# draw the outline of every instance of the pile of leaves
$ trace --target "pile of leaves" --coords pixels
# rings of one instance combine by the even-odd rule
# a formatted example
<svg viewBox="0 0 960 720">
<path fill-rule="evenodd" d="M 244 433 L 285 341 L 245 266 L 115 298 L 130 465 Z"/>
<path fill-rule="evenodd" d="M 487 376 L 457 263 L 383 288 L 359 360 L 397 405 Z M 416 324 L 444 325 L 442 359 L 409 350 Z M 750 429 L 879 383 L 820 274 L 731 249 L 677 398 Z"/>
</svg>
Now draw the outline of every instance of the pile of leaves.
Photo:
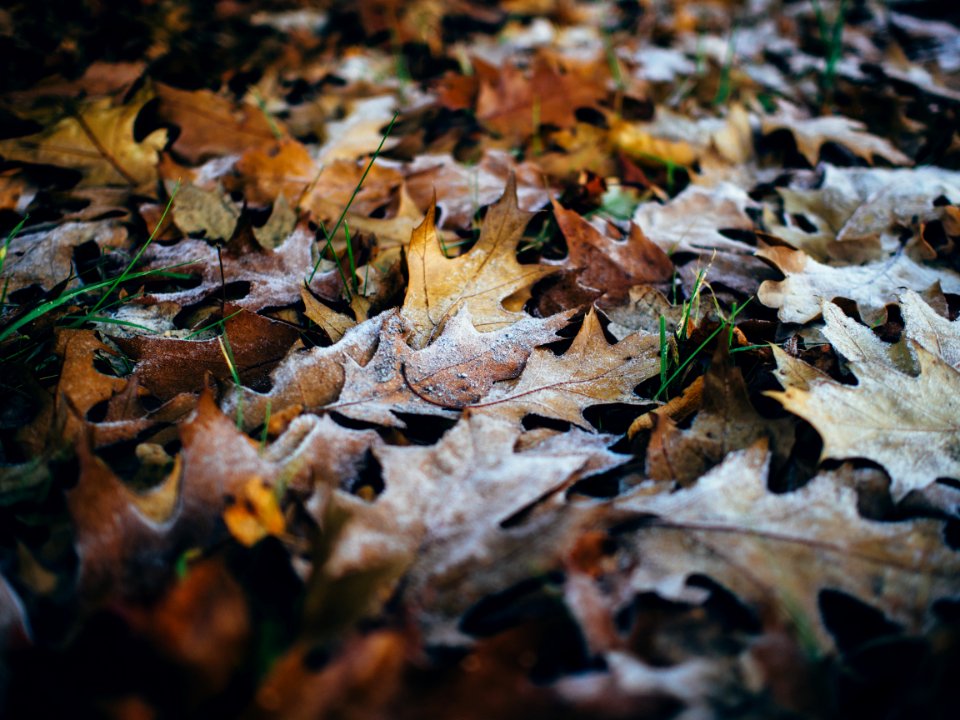
<svg viewBox="0 0 960 720">
<path fill-rule="evenodd" d="M 348 2 L 18 2 L 0 12 L 0 219 L 3 304 L 0 317 L 0 703 L 4 716 L 378 718 L 957 717 L 960 703 L 949 682 L 960 668 L 960 63 L 953 18 L 918 0 L 643 0 L 639 2 L 367 0 Z"/>
</svg>

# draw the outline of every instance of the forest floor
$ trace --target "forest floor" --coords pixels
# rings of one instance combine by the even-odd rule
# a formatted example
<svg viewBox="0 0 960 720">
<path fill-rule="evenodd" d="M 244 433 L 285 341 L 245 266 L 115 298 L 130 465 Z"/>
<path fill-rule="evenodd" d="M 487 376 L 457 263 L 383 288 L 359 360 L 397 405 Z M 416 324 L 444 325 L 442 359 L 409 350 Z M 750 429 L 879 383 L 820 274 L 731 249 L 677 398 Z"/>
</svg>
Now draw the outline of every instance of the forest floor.
<svg viewBox="0 0 960 720">
<path fill-rule="evenodd" d="M 924 0 L 340 1 L 272 0 L 72 2 L 16 2 L 0 10 L 0 709 L 3 717 L 208 718 L 960 718 L 960 424 L 960 14 Z"/>
</svg>

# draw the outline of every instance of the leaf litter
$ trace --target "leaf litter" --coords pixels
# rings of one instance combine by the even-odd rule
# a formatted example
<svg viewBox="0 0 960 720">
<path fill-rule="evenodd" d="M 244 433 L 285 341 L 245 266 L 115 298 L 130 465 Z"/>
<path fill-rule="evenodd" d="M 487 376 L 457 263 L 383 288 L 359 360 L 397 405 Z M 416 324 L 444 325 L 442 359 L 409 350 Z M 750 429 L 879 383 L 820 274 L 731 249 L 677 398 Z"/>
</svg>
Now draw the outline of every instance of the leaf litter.
<svg viewBox="0 0 960 720">
<path fill-rule="evenodd" d="M 960 706 L 947 680 L 957 672 L 960 492 L 960 151 L 955 12 L 927 18 L 923 3 L 835 2 L 360 2 L 207 4 L 183 1 L 117 6 L 83 2 L 56 23 L 37 6 L 21 4 L 0 23 L 8 71 L 0 82 L 0 394 L 0 707 L 4 716 L 466 718 L 951 717 Z"/>
</svg>

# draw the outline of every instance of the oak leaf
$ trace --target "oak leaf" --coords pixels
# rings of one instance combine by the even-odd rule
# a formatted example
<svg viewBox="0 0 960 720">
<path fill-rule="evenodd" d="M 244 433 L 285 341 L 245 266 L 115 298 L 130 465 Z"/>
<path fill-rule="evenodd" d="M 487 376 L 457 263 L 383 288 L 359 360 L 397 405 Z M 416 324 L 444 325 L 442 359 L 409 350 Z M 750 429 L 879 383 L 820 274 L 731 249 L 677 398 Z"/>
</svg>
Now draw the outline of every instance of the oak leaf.
<svg viewBox="0 0 960 720">
<path fill-rule="evenodd" d="M 834 142 L 845 147 L 859 157 L 871 164 L 875 157 L 881 157 L 896 165 L 912 165 L 912 160 L 894 146 L 889 141 L 866 132 L 864 123 L 841 116 L 825 116 L 813 118 L 803 118 L 792 107 L 788 106 L 775 115 L 762 117 L 761 124 L 763 133 L 768 134 L 781 129 L 787 130 L 792 133 L 799 151 L 812 166 L 816 166 L 822 146 L 828 142 Z"/>
<path fill-rule="evenodd" d="M 571 127 L 576 124 L 575 110 L 582 107 L 595 107 L 606 95 L 603 79 L 598 76 L 596 69 L 588 65 L 563 68 L 540 54 L 534 60 L 530 78 L 525 77 L 524 72 L 510 63 L 502 67 L 495 83 L 481 81 L 477 102 L 476 114 L 479 120 L 494 131 L 511 138 L 524 139 L 537 132 L 540 125 L 553 125 L 559 127 Z"/>
<path fill-rule="evenodd" d="M 674 265 L 660 247 L 650 241 L 637 225 L 631 225 L 629 234 L 625 241 L 617 241 L 605 235 L 573 210 L 567 210 L 554 201 L 553 205 L 554 215 L 567 243 L 568 253 L 566 264 L 583 269 L 577 278 L 580 285 L 605 291 L 601 301 L 604 306 L 617 305 L 628 299 L 630 288 L 635 285 L 665 283 L 671 279 L 675 270 Z"/>
<path fill-rule="evenodd" d="M 634 494 L 614 501 L 616 510 L 627 511 L 644 524 L 622 536 L 638 564 L 627 584 L 627 598 L 637 591 L 655 591 L 664 598 L 700 602 L 704 591 L 686 583 L 692 575 L 707 575 L 759 609 L 771 609 L 809 629 L 822 647 L 831 647 L 829 636 L 820 618 L 819 600 L 822 590 L 839 590 L 877 607 L 915 632 L 927 625 L 929 605 L 938 598 L 955 594 L 959 589 L 960 556 L 941 540 L 942 523 L 922 519 L 887 524 L 864 519 L 858 514 L 856 493 L 847 469 L 820 474 L 799 490 L 784 494 L 769 493 L 766 484 L 770 458 L 763 440 L 745 450 L 734 452 L 690 488 L 671 493 L 641 486 Z"/>
<path fill-rule="evenodd" d="M 395 427 L 406 426 L 398 414 L 422 414 L 456 417 L 457 411 L 482 399 L 496 382 L 512 379 L 518 375 L 535 347 L 558 339 L 554 333 L 567 323 L 568 315 L 560 314 L 546 320 L 526 317 L 498 331 L 479 333 L 474 327 L 467 306 L 463 306 L 446 324 L 440 336 L 424 349 L 414 351 L 405 341 L 411 330 L 400 313 L 390 312 L 384 320 L 376 353 L 364 366 L 349 358 L 344 359 L 345 376 L 343 389 L 336 402 L 324 408 L 355 419 Z"/>
<path fill-rule="evenodd" d="M 960 293 L 960 275 L 947 268 L 937 268 L 917 263 L 904 252 L 889 259 L 862 265 L 847 265 L 836 267 L 819 263 L 804 252 L 783 247 L 767 247 L 757 252 L 757 256 L 769 260 L 787 277 L 780 281 L 767 280 L 762 283 L 758 292 L 759 299 L 766 306 L 778 309 L 778 317 L 782 322 L 805 323 L 819 316 L 821 300 L 832 301 L 836 297 L 854 299 L 864 320 L 872 321 L 880 317 L 886 304 L 894 301 L 901 289 L 925 290 L 939 280 L 945 292 Z"/>
<path fill-rule="evenodd" d="M 498 384 L 476 408 L 520 420 L 529 413 L 567 421 L 579 426 L 588 426 L 582 412 L 589 406 L 604 403 L 637 403 L 644 402 L 633 392 L 637 385 L 658 374 L 660 367 L 658 337 L 652 334 L 633 333 L 614 345 L 608 343 L 595 310 L 591 310 L 586 316 L 578 334 L 566 352 L 558 356 L 550 348 L 537 348 L 531 356 L 518 380 Z"/>
<path fill-rule="evenodd" d="M 412 606 L 422 607 L 421 621 L 434 638 L 460 639 L 450 623 L 484 594 L 506 587 L 557 562 L 574 538 L 571 523 L 582 523 L 593 514 L 587 509 L 574 510 L 559 493 L 581 478 L 619 466 L 628 458 L 606 450 L 615 438 L 575 430 L 548 438 L 537 445 L 517 449 L 521 428 L 505 418 L 467 413 L 434 447 L 380 447 L 373 450 L 384 471 L 384 491 L 370 504 L 340 495 L 339 500 L 355 515 L 334 551 L 329 567 L 333 575 L 346 575 L 390 562 L 406 572 L 403 595 Z M 511 562 L 497 562 L 508 555 Z"/>
<path fill-rule="evenodd" d="M 47 129 L 31 136 L 0 141 L 0 153 L 6 160 L 55 165 L 80 170 L 83 174 L 81 185 L 122 185 L 153 190 L 150 186 L 156 179 L 159 153 L 167 143 L 167 131 L 162 129 L 156 130 L 139 142 L 135 139 L 134 126 L 142 109 L 152 98 L 152 93 L 145 88 L 124 105 L 115 105 L 107 98 L 92 101 L 74 114 L 64 117 Z"/>
<path fill-rule="evenodd" d="M 407 252 L 409 282 L 402 311 L 415 327 L 409 343 L 416 348 L 423 347 L 439 333 L 444 322 L 461 306 L 468 307 L 475 325 L 479 330 L 488 332 L 501 328 L 525 317 L 523 313 L 506 308 L 503 303 L 512 295 L 527 288 L 558 269 L 539 265 L 521 265 L 516 258 L 517 245 L 532 214 L 518 208 L 515 177 L 511 175 L 501 199 L 488 209 L 477 243 L 464 255 L 451 259 L 445 256 L 440 244 L 435 224 L 435 208 L 428 210 L 425 220 L 413 233 Z"/>
<path fill-rule="evenodd" d="M 812 423 L 823 439 L 822 459 L 868 458 L 882 465 L 891 476 L 891 494 L 896 502 L 912 490 L 921 490 L 942 477 L 960 478 L 960 372 L 920 345 L 912 346 L 919 371 L 914 377 L 899 369 L 882 345 L 865 327 L 858 331 L 850 327 L 857 326 L 830 303 L 824 305 L 827 338 L 844 354 L 857 381 L 855 386 L 841 384 L 820 371 L 774 347 L 778 378 L 785 391 L 766 393 L 779 401 L 786 409 Z"/>
</svg>

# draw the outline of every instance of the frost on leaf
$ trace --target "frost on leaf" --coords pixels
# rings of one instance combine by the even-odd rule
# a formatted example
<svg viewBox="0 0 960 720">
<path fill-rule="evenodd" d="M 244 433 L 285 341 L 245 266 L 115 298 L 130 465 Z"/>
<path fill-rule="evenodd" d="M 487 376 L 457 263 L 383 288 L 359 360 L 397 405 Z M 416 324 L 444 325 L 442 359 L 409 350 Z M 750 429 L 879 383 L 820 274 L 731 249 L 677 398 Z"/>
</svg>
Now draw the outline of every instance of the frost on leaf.
<svg viewBox="0 0 960 720">
<path fill-rule="evenodd" d="M 820 434 L 824 444 L 821 459 L 867 458 L 881 464 L 891 476 L 891 493 L 897 502 L 911 491 L 924 489 L 940 478 L 960 478 L 960 372 L 922 346 L 911 343 L 918 368 L 916 376 L 900 368 L 884 346 L 864 328 L 860 331 L 850 330 L 851 321 L 843 317 L 836 307 L 826 303 L 824 312 L 828 336 L 846 356 L 857 385 L 844 385 L 775 347 L 778 377 L 785 390 L 771 393 L 786 409 L 810 422 Z"/>
<path fill-rule="evenodd" d="M 533 213 L 518 209 L 515 178 L 512 174 L 499 202 L 489 207 L 476 245 L 464 255 L 450 259 L 444 254 L 434 222 L 434 209 L 429 210 L 425 220 L 413 233 L 407 252 L 409 283 L 402 310 L 415 329 L 409 342 L 415 347 L 423 347 L 436 337 L 444 322 L 462 305 L 469 308 L 474 325 L 483 332 L 496 330 L 523 318 L 524 314 L 504 306 L 504 301 L 514 294 L 529 288 L 538 280 L 554 272 L 556 268 L 537 265 L 521 265 L 516 258 L 517 244 Z"/>
<path fill-rule="evenodd" d="M 693 574 L 708 575 L 759 610 L 769 609 L 799 625 L 801 630 L 811 630 L 822 647 L 832 645 L 820 617 L 819 596 L 824 589 L 840 590 L 880 609 L 915 632 L 927 626 L 930 603 L 960 591 L 960 556 L 941 541 L 942 524 L 928 519 L 886 523 L 867 520 L 858 514 L 856 496 L 849 468 L 820 474 L 799 490 L 784 494 L 770 493 L 766 486 L 770 457 L 764 440 L 747 449 L 729 454 L 723 463 L 701 477 L 693 487 L 676 492 L 642 490 L 615 502 L 616 509 L 645 520 L 642 526 L 621 538 L 638 564 L 627 582 L 631 591 L 655 591 L 664 598 L 701 602 L 705 591 L 686 582 Z"/>
</svg>

